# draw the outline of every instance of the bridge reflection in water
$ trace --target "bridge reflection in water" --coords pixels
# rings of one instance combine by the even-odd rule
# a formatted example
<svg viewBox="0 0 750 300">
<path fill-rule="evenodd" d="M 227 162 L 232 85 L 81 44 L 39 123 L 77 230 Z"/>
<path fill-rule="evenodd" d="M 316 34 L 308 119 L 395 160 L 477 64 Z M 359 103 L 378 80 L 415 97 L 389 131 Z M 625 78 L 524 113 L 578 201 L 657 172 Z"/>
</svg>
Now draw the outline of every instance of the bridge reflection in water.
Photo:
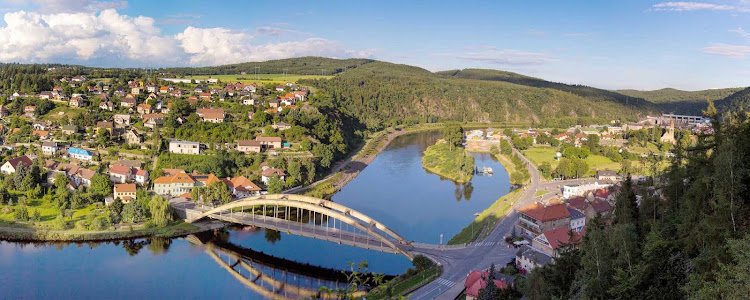
<svg viewBox="0 0 750 300">
<path fill-rule="evenodd" d="M 202 238 L 196 235 L 191 235 L 186 238 L 190 243 L 202 246 L 207 254 L 214 259 L 216 263 L 228 272 L 241 283 L 266 299 L 280 299 L 337 298 L 335 294 L 320 293 L 320 288 L 325 287 L 329 289 L 344 289 L 349 287 L 347 279 L 348 272 L 298 263 L 237 246 L 230 243 L 218 241 L 212 238 Z M 360 290 L 354 294 L 358 297 L 366 295 L 366 290 Z M 386 276 L 385 279 L 389 279 L 394 276 Z"/>
</svg>

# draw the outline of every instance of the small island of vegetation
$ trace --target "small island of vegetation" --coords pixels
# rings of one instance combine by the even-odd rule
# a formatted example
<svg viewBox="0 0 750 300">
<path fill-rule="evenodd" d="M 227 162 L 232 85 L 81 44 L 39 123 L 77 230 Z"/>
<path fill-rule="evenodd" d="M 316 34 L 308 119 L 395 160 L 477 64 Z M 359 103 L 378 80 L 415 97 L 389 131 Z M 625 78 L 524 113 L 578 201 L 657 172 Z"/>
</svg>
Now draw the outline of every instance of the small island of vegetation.
<svg viewBox="0 0 750 300">
<path fill-rule="evenodd" d="M 442 129 L 443 139 L 438 140 L 436 144 L 427 148 L 422 159 L 423 167 L 430 172 L 434 173 L 458 183 L 462 183 L 469 182 L 472 178 L 474 173 L 475 163 L 474 159 L 461 145 L 463 137 L 463 129 L 458 123 L 449 123 Z"/>
</svg>

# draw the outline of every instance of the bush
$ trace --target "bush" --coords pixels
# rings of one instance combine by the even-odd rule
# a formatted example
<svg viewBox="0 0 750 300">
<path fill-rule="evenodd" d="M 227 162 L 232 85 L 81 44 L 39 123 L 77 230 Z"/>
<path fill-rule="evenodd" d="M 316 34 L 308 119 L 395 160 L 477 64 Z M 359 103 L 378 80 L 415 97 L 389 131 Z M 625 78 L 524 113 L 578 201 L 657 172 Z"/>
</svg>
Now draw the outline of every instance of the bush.
<svg viewBox="0 0 750 300">
<path fill-rule="evenodd" d="M 28 210 L 26 206 L 21 206 L 17 208 L 16 209 L 14 215 L 15 219 L 21 221 L 28 221 L 29 219 L 29 214 Z"/>
</svg>

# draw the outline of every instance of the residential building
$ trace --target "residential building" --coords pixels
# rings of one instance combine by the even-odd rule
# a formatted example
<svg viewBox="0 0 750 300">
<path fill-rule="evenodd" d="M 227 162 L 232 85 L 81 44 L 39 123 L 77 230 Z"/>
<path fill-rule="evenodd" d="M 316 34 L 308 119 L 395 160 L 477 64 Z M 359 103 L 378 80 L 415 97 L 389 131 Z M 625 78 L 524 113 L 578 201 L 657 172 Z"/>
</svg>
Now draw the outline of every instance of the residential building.
<svg viewBox="0 0 750 300">
<path fill-rule="evenodd" d="M 138 169 L 134 174 L 133 179 L 136 183 L 138 183 L 145 186 L 149 179 L 149 174 L 146 170 L 142 170 Z"/>
<path fill-rule="evenodd" d="M 127 108 L 131 108 L 136 106 L 137 102 L 136 97 L 131 94 L 129 94 L 123 98 L 120 103 L 120 106 Z"/>
<path fill-rule="evenodd" d="M 585 226 L 586 224 L 586 217 L 584 213 L 574 208 L 568 206 L 568 210 L 570 214 L 570 229 L 575 232 L 581 232 Z"/>
<path fill-rule="evenodd" d="M 237 150 L 240 152 L 247 153 L 245 154 L 254 153 L 260 153 L 262 150 L 261 142 L 253 140 L 238 140 L 237 143 Z"/>
<path fill-rule="evenodd" d="M 610 170 L 597 170 L 595 177 L 598 181 L 604 181 L 615 182 L 617 179 L 617 172 Z"/>
<path fill-rule="evenodd" d="M 523 245 L 516 253 L 516 257 L 515 262 L 516 267 L 522 271 L 522 272 L 527 273 L 534 269 L 545 265 L 551 263 L 553 259 L 548 255 L 542 252 L 527 245 Z"/>
<path fill-rule="evenodd" d="M 569 228 L 570 224 L 570 213 L 568 210 L 566 205 L 561 203 L 547 205 L 537 202 L 519 209 L 519 213 L 518 226 L 523 234 L 534 237 L 543 232 L 549 230 L 562 227 Z"/>
<path fill-rule="evenodd" d="M 286 130 L 291 128 L 292 125 L 284 122 L 278 122 L 274 124 L 273 123 L 272 127 L 280 131 Z"/>
<path fill-rule="evenodd" d="M 122 136 L 126 143 L 129 144 L 139 144 L 143 143 L 143 139 L 142 135 L 137 132 L 136 130 L 132 129 L 128 130 L 126 130 L 124 134 Z"/>
<path fill-rule="evenodd" d="M 255 138 L 256 141 L 260 142 L 263 149 L 280 149 L 282 146 L 282 141 L 280 137 L 264 137 L 260 136 Z"/>
<path fill-rule="evenodd" d="M 24 109 L 24 116 L 31 118 L 35 118 L 36 114 L 35 115 L 36 110 L 35 106 L 25 106 Z"/>
<path fill-rule="evenodd" d="M 137 105 L 137 110 L 136 108 L 137 113 L 144 115 L 144 114 L 148 114 L 152 113 L 152 106 L 144 103 L 145 104 L 141 104 Z"/>
<path fill-rule="evenodd" d="M 279 169 L 267 167 L 262 170 L 261 174 L 261 178 L 262 182 L 266 185 L 270 184 L 269 183 L 270 178 L 277 177 L 281 179 L 282 181 L 285 180 L 286 175 L 284 171 Z"/>
<path fill-rule="evenodd" d="M 114 109 L 114 103 L 113 103 L 109 101 L 102 101 L 99 106 L 100 109 L 109 111 L 113 111 Z"/>
<path fill-rule="evenodd" d="M 19 165 L 23 165 L 26 169 L 33 165 L 33 159 L 30 157 L 25 155 L 23 156 L 17 157 L 9 160 L 0 167 L 0 173 L 5 174 L 14 174 L 19 167 Z"/>
<path fill-rule="evenodd" d="M 244 198 L 252 196 L 259 195 L 262 189 L 255 184 L 244 176 L 239 177 L 221 179 L 227 186 L 235 198 Z"/>
<path fill-rule="evenodd" d="M 178 196 L 183 194 L 188 193 L 195 187 L 196 180 L 186 173 L 182 172 L 171 176 L 164 176 L 157 178 L 154 182 L 153 188 L 155 193 L 159 195 L 170 196 Z"/>
<path fill-rule="evenodd" d="M 77 97 L 71 97 L 71 99 L 69 101 L 69 106 L 75 108 L 81 108 L 85 106 L 85 99 L 79 96 L 75 96 Z"/>
<path fill-rule="evenodd" d="M 147 114 L 142 117 L 143 118 L 144 126 L 150 128 L 162 127 L 164 123 L 164 115 L 160 113 L 155 113 L 157 114 Z"/>
<path fill-rule="evenodd" d="M 89 161 L 93 160 L 93 153 L 87 150 L 82 149 L 80 148 L 72 147 L 68 149 L 68 156 L 71 158 L 84 161 Z"/>
<path fill-rule="evenodd" d="M 115 164 L 110 167 L 109 176 L 111 181 L 115 183 L 127 183 L 133 174 L 132 169 L 129 167 Z"/>
<path fill-rule="evenodd" d="M 113 116 L 113 120 L 116 125 L 119 125 L 123 127 L 130 126 L 131 124 L 131 115 L 127 114 L 116 114 Z"/>
<path fill-rule="evenodd" d="M 190 154 L 201 154 L 201 146 L 199 142 L 184 141 L 180 140 L 172 139 L 169 144 L 169 153 Z"/>
<path fill-rule="evenodd" d="M 464 284 L 465 290 L 464 289 L 465 300 L 473 300 L 478 299 L 480 291 L 485 288 L 487 284 L 490 277 L 489 270 L 482 271 L 478 271 L 474 270 L 468 274 Z M 504 289 L 508 288 L 507 282 L 497 279 L 493 279 L 494 285 L 499 289 Z"/>
<path fill-rule="evenodd" d="M 222 109 L 205 108 L 201 108 L 196 111 L 196 112 L 200 118 L 204 121 L 208 122 L 217 123 L 224 122 L 225 116 L 225 111 Z"/>
<path fill-rule="evenodd" d="M 6 107 L 5 107 L 2 105 L 0 105 L 0 118 L 4 118 L 9 116 L 9 112 Z"/>
<path fill-rule="evenodd" d="M 135 184 L 114 184 L 114 198 L 119 199 L 125 204 L 129 203 L 130 201 L 137 200 L 136 198 L 137 192 L 137 188 Z"/>
<path fill-rule="evenodd" d="M 588 191 L 595 190 L 605 188 L 612 186 L 612 184 L 601 184 L 597 183 L 587 184 L 567 185 L 563 186 L 562 191 L 563 192 L 562 197 L 563 199 L 567 199 L 574 196 L 580 196 L 584 195 Z"/>
<path fill-rule="evenodd" d="M 559 257 L 560 251 L 567 246 L 575 247 L 581 243 L 583 232 L 573 232 L 567 227 L 561 227 L 545 231 L 532 240 L 532 247 L 541 251 L 551 257 L 555 258 Z"/>
<path fill-rule="evenodd" d="M 59 150 L 57 143 L 53 142 L 43 142 L 42 145 L 42 153 L 45 155 L 51 156 L 57 153 Z"/>
<path fill-rule="evenodd" d="M 76 184 L 80 186 L 82 185 L 88 187 L 92 186 L 91 185 L 91 181 L 94 175 L 96 175 L 96 172 L 92 170 L 80 168 L 78 170 L 73 176 L 71 180 L 75 181 Z"/>
<path fill-rule="evenodd" d="M 107 130 L 110 134 L 110 136 L 114 136 L 114 122 L 110 121 L 98 121 L 96 125 L 96 130 L 97 134 L 101 134 L 101 130 Z"/>
</svg>

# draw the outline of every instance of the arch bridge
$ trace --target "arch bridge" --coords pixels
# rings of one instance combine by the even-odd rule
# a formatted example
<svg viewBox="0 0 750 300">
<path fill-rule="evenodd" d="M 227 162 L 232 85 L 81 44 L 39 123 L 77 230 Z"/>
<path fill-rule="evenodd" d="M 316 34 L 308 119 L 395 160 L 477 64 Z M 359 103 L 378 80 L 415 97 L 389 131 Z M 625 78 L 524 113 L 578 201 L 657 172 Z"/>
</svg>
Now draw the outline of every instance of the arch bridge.
<svg viewBox="0 0 750 300">
<path fill-rule="evenodd" d="M 405 255 L 412 260 L 412 256 L 408 251 L 413 248 L 407 240 L 381 223 L 362 213 L 335 202 L 303 195 L 287 194 L 272 194 L 248 197 L 215 207 L 211 206 L 196 206 L 192 208 L 184 208 L 187 224 L 206 218 L 246 225 L 251 225 L 280 231 L 292 234 L 320 239 L 363 248 Z"/>
</svg>

